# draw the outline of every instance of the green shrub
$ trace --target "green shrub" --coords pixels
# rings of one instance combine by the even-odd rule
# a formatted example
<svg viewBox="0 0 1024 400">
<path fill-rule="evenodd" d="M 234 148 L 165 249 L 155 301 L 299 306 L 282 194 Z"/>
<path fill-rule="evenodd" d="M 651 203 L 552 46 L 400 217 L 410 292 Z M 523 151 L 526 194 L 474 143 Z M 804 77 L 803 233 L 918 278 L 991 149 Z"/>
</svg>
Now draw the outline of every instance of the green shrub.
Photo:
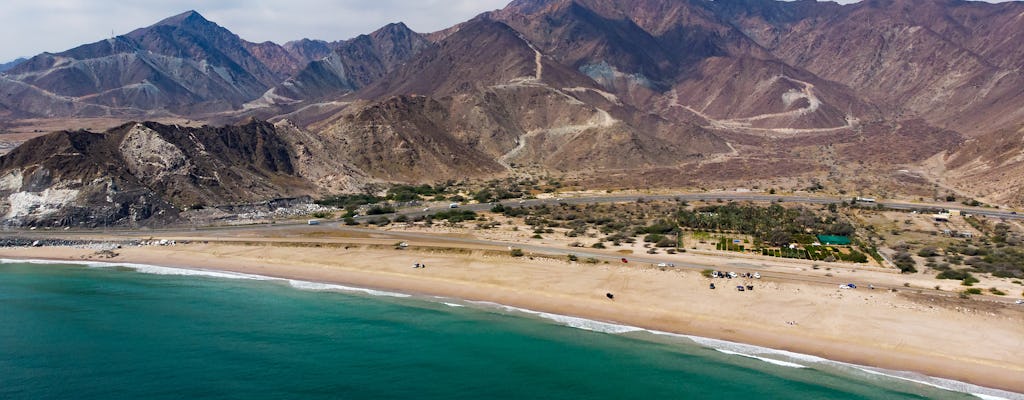
<svg viewBox="0 0 1024 400">
<path fill-rule="evenodd" d="M 350 194 L 348 195 L 339 195 L 331 196 L 315 201 L 316 204 L 326 206 L 342 208 L 354 208 L 363 205 L 375 203 L 381 201 L 383 198 L 367 194 Z"/>
<path fill-rule="evenodd" d="M 478 216 L 475 212 L 468 210 L 451 209 L 451 210 L 439 212 L 428 216 L 433 219 L 447 220 L 452 223 L 457 223 L 465 221 L 475 220 Z"/>
<path fill-rule="evenodd" d="M 936 277 L 938 279 L 963 280 L 967 278 L 972 276 L 968 271 L 964 270 L 957 270 L 952 269 L 940 272 Z"/>
<path fill-rule="evenodd" d="M 386 206 L 376 205 L 367 210 L 367 215 L 378 215 L 395 213 L 396 210 L 390 206 Z"/>
<path fill-rule="evenodd" d="M 980 281 L 976 278 L 973 276 L 967 276 L 967 277 L 963 279 L 962 284 L 964 286 L 973 286 L 974 283 L 979 283 Z"/>
<path fill-rule="evenodd" d="M 511 257 L 523 257 L 525 254 L 522 249 L 517 248 L 513 248 L 510 252 Z"/>
<path fill-rule="evenodd" d="M 665 236 L 660 234 L 656 234 L 652 233 L 645 236 L 643 240 L 648 243 L 655 243 L 665 238 Z"/>
<path fill-rule="evenodd" d="M 574 262 L 578 261 L 578 256 L 577 256 L 574 254 L 569 254 L 567 257 L 570 262 Z"/>
<path fill-rule="evenodd" d="M 969 288 L 964 291 L 964 293 L 971 295 L 978 295 L 982 294 L 982 293 L 981 289 L 977 288 Z"/>
<path fill-rule="evenodd" d="M 675 247 L 677 242 L 673 239 L 668 237 L 664 237 L 658 241 L 655 245 L 657 247 L 663 247 L 661 248 L 670 247 Z"/>
<path fill-rule="evenodd" d="M 936 248 L 932 247 L 927 247 L 920 249 L 917 254 L 921 257 L 926 257 L 924 258 L 938 256 L 939 254 L 938 250 Z"/>
<path fill-rule="evenodd" d="M 1006 294 L 1006 293 L 1001 291 L 998 289 L 993 287 L 989 289 L 990 293 L 991 293 L 994 295 L 1002 296 Z"/>
<path fill-rule="evenodd" d="M 592 248 L 601 249 L 605 249 L 606 247 L 603 242 L 596 242 L 591 246 Z"/>
<path fill-rule="evenodd" d="M 902 251 L 894 257 L 894 262 L 896 266 L 900 269 L 901 273 L 916 273 L 917 271 L 915 267 L 916 266 L 916 262 L 913 258 L 907 251 Z"/>
</svg>

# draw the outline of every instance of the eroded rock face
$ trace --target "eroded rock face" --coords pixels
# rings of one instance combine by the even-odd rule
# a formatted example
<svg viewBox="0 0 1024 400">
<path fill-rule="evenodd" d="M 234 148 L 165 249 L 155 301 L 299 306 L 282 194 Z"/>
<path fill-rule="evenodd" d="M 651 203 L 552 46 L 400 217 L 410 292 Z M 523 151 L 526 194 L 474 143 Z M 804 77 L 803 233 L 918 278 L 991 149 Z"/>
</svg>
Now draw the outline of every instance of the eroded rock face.
<svg viewBox="0 0 1024 400">
<path fill-rule="evenodd" d="M 178 147 L 162 138 L 159 133 L 141 124 L 136 124 L 125 136 L 119 147 L 120 152 L 129 171 L 142 181 L 150 183 L 162 180 L 169 175 L 187 175 L 193 172 L 194 165 Z"/>
<path fill-rule="evenodd" d="M 74 203 L 80 193 L 80 190 L 66 189 L 47 189 L 40 192 L 26 192 L 20 191 L 12 193 L 8 196 L 8 200 L 9 208 L 4 218 L 9 219 L 18 219 L 31 218 L 36 219 L 49 217 L 61 211 L 66 205 Z"/>
<path fill-rule="evenodd" d="M 195 205 L 214 206 L 226 204 L 241 204 L 308 195 L 313 185 L 297 175 L 293 163 L 296 156 L 273 125 L 258 120 L 244 124 L 221 127 L 190 128 L 146 122 L 126 124 L 103 133 L 82 131 L 53 133 L 31 140 L 0 158 L 0 210 L 7 225 L 28 226 L 47 226 L 156 225 L 173 222 L 181 209 Z"/>
</svg>

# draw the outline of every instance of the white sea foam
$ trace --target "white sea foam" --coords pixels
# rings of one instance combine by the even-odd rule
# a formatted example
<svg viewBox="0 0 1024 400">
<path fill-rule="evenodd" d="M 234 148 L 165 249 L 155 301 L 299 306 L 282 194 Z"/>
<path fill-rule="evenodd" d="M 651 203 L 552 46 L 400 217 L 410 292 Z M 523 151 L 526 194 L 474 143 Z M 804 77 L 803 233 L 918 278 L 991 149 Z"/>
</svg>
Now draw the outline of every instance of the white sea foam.
<svg viewBox="0 0 1024 400">
<path fill-rule="evenodd" d="M 114 268 L 119 267 L 131 269 L 138 272 L 157 275 L 202 276 L 229 279 L 270 280 L 274 278 L 256 275 L 230 272 L 196 269 L 168 267 L 145 264 L 89 261 L 66 261 L 44 260 L 33 259 L 29 260 L 22 260 L 0 259 L 0 263 L 8 264 L 11 263 L 46 264 L 81 265 L 91 268 Z"/>
<path fill-rule="evenodd" d="M 303 290 L 318 291 L 330 291 L 353 292 L 367 294 L 377 296 L 407 298 L 412 296 L 405 294 L 364 288 L 354 287 L 332 284 L 314 282 L 295 280 L 288 280 L 289 284 L 294 288 Z"/>
<path fill-rule="evenodd" d="M 716 351 L 726 354 L 732 355 L 736 355 L 749 358 L 755 359 L 769 363 L 774 365 L 793 368 L 808 368 L 805 366 L 800 364 L 784 361 L 748 354 L 721 349 L 716 349 Z"/>
<path fill-rule="evenodd" d="M 269 281 L 286 281 L 294 288 L 303 290 L 320 291 L 335 291 L 361 293 L 376 296 L 399 297 L 412 297 L 406 294 L 354 287 L 332 284 L 294 280 L 289 280 L 259 275 L 198 269 L 168 267 L 145 264 L 86 261 L 23 260 L 0 259 L 0 263 L 56 264 L 80 265 L 92 268 L 113 268 L 117 267 L 128 268 L 141 273 L 160 275 L 185 276 L 198 276 L 227 279 L 239 279 Z"/>
<path fill-rule="evenodd" d="M 810 355 L 723 340 L 651 330 L 652 334 L 682 338 L 688 339 L 702 346 L 707 347 L 726 354 L 731 354 L 758 359 L 778 365 L 789 366 L 775 363 L 788 363 L 790 362 L 762 356 L 769 355 L 801 362 L 805 364 L 817 364 L 825 366 L 841 367 L 847 370 L 859 371 L 888 378 L 907 381 L 951 391 L 970 394 L 978 398 L 1001 400 L 1024 400 L 1024 394 L 1014 393 L 997 389 L 988 388 L 963 382 L 947 379 L 932 377 L 908 371 L 895 371 L 841 362 Z M 807 365 L 792 363 L 806 369 Z"/>
<path fill-rule="evenodd" d="M 632 326 L 625 325 L 593 320 L 582 318 L 550 313 L 515 307 L 489 302 L 470 302 L 470 303 L 489 308 L 496 308 L 506 312 L 526 314 L 535 316 L 552 321 L 569 327 L 602 333 L 619 334 L 631 332 L 643 331 L 644 329 Z"/>
<path fill-rule="evenodd" d="M 919 384 L 957 392 L 967 393 L 979 398 L 989 400 L 1020 400 L 1024 399 L 1024 394 L 1020 394 L 1008 392 L 996 389 L 987 388 L 963 382 L 940 378 L 932 377 L 906 371 L 895 371 L 838 362 L 832 362 L 837 364 L 847 366 L 866 373 L 874 375 L 882 376 L 887 378 L 907 381 Z"/>
<path fill-rule="evenodd" d="M 461 307 L 465 307 L 464 305 L 453 303 L 447 302 L 443 302 L 444 305 L 451 307 L 457 307 L 455 308 Z"/>
</svg>

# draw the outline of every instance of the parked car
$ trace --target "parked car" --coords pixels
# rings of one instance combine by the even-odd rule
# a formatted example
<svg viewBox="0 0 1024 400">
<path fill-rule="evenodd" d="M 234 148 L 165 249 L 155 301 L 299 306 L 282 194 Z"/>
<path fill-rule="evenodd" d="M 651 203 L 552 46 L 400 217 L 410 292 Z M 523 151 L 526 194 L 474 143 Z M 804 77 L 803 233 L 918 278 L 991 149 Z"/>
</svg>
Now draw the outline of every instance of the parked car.
<svg viewBox="0 0 1024 400">
<path fill-rule="evenodd" d="M 737 290 L 743 292 L 741 291 L 745 291 L 745 290 L 744 286 L 740 285 L 736 286 L 736 288 Z"/>
<path fill-rule="evenodd" d="M 756 279 L 760 279 L 761 277 L 761 275 L 757 272 L 756 271 L 753 275 L 754 278 Z"/>
</svg>

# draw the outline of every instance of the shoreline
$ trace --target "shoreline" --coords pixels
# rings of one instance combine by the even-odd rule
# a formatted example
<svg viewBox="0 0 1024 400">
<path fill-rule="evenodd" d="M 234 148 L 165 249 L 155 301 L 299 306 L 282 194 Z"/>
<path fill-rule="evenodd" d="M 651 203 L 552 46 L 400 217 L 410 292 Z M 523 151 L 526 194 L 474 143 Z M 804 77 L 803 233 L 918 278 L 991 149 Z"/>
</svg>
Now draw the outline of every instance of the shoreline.
<svg viewBox="0 0 1024 400">
<path fill-rule="evenodd" d="M 913 325 L 922 318 L 920 309 L 904 324 L 899 310 L 915 302 L 885 292 L 870 294 L 890 297 L 890 303 L 851 310 L 835 309 L 835 304 L 798 306 L 819 313 L 837 312 L 843 318 L 871 311 L 891 323 L 878 327 L 864 327 L 858 335 L 846 327 L 832 327 L 800 318 L 799 326 L 766 323 L 764 313 L 756 310 L 752 317 L 716 312 L 716 305 L 728 310 L 739 305 L 759 308 L 756 303 L 794 307 L 801 298 L 826 294 L 830 303 L 852 303 L 844 291 L 832 296 L 836 289 L 796 283 L 771 283 L 748 296 L 724 288 L 715 292 L 706 291 L 705 279 L 692 272 L 639 270 L 610 266 L 573 266 L 553 260 L 518 260 L 505 257 L 476 257 L 472 254 L 446 254 L 442 252 L 400 252 L 381 250 L 304 249 L 302 256 L 291 249 L 268 246 L 190 245 L 164 248 L 127 248 L 115 259 L 91 259 L 92 250 L 64 248 L 0 248 L 0 257 L 57 262 L 152 265 L 206 272 L 224 272 L 295 281 L 345 286 L 356 291 L 382 291 L 455 299 L 473 303 L 491 303 L 533 314 L 544 313 L 674 335 L 717 340 L 826 359 L 855 367 L 880 368 L 888 372 L 912 371 L 917 374 L 1020 394 L 1024 392 L 1024 367 L 1012 355 L 1023 349 L 1024 344 L 1011 338 L 1024 337 L 1022 313 L 1012 308 L 1009 315 L 977 313 L 975 317 L 950 321 L 938 315 L 924 315 L 937 324 L 923 329 Z M 958 329 L 970 337 L 942 346 L 939 340 Z M 993 332 L 978 332 L 976 324 L 1005 319 L 1011 322 L 988 327 Z M 904 344 L 907 336 L 932 331 L 916 345 Z M 408 267 L 419 259 L 429 266 L 421 270 Z M 604 290 L 616 292 L 616 300 L 604 299 Z M 668 293 L 697 288 L 704 290 L 673 295 Z M 892 332 L 891 327 L 907 326 L 907 332 Z M 719 299 L 701 301 L 705 294 L 716 295 Z M 962 316 L 959 305 L 948 315 Z M 964 346 L 973 344 L 982 346 L 965 352 Z M 994 341 L 1001 333 L 1008 340 Z M 914 380 L 883 372 L 898 379 Z M 949 349 L 939 355 L 935 350 Z"/>
</svg>

